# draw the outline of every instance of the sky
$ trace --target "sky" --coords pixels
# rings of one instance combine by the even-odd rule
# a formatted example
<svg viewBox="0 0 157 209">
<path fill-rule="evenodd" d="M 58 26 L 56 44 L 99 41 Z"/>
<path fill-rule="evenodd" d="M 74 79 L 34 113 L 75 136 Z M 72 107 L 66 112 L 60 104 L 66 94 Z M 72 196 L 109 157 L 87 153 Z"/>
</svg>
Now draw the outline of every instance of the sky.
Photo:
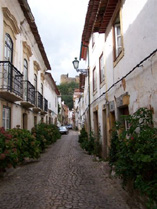
<svg viewBox="0 0 157 209">
<path fill-rule="evenodd" d="M 74 70 L 72 63 L 75 57 L 79 57 L 80 53 L 81 39 L 84 26 L 87 9 L 88 4 L 89 0 L 28 0 L 28 3 L 31 9 L 33 15 L 42 41 L 52 70 L 51 71 L 53 77 L 57 85 L 60 83 L 60 78 L 61 74 L 69 74 L 69 77 L 74 77 L 79 74 Z M 83 64 L 79 63 L 83 66 Z"/>
</svg>

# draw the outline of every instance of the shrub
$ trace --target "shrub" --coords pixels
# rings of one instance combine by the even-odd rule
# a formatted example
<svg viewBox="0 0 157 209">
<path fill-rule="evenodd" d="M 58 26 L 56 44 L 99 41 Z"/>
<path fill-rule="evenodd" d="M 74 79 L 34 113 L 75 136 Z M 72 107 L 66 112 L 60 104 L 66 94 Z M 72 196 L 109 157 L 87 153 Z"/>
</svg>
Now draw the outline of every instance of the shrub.
<svg viewBox="0 0 157 209">
<path fill-rule="evenodd" d="M 61 136 L 58 129 L 55 125 L 40 124 L 33 128 L 32 130 L 32 134 L 27 130 L 16 128 L 18 129 L 11 129 L 7 131 L 6 132 L 4 128 L 0 128 L 0 172 L 4 172 L 7 167 L 12 167 L 10 166 L 16 167 L 17 163 L 22 163 L 25 159 L 26 158 L 31 158 L 35 159 L 39 158 L 40 154 L 40 152 L 46 148 L 46 146 L 56 141 Z"/>
<path fill-rule="evenodd" d="M 23 129 L 10 129 L 9 132 L 12 136 L 12 140 L 14 141 L 14 144 L 17 150 L 18 155 L 18 159 L 20 163 L 23 162 L 26 157 L 31 158 L 38 158 L 40 155 L 39 144 L 35 137 L 32 135 L 31 135 L 30 131 Z"/>
<path fill-rule="evenodd" d="M 37 126 L 32 129 L 32 133 L 36 138 L 36 139 L 39 143 L 40 150 L 43 151 L 46 147 L 52 143 L 56 142 L 55 141 L 61 137 L 61 136 L 57 127 L 57 126 L 50 124 L 49 125 L 44 123 L 39 123 L 41 124 L 35 125 Z"/>
<path fill-rule="evenodd" d="M 93 132 L 90 133 L 89 138 L 88 135 L 84 127 L 83 127 L 80 132 L 79 138 L 79 142 L 83 150 L 84 148 L 89 154 L 93 154 L 100 157 L 101 149 L 100 143 L 99 142 L 99 138 L 97 139 L 98 138 L 94 136 Z"/>
<path fill-rule="evenodd" d="M 83 127 L 80 132 L 79 139 L 79 143 L 81 143 L 86 140 L 88 140 L 88 135 L 85 129 L 85 127 Z"/>
<path fill-rule="evenodd" d="M 11 166 L 15 167 L 17 165 L 18 159 L 17 149 L 15 145 L 13 138 L 12 140 L 12 135 L 2 127 L 1 129 L 0 127 L 0 172 L 3 171 L 8 167 L 13 167 Z"/>
<path fill-rule="evenodd" d="M 124 121 L 125 119 L 129 125 L 129 127 L 126 131 L 122 122 L 116 124 L 116 130 L 114 131 L 111 143 L 110 156 L 110 164 L 115 166 L 116 174 L 122 178 L 125 185 L 130 181 L 133 181 L 134 187 L 149 198 L 148 208 L 153 208 L 154 202 L 157 202 L 157 195 L 156 197 L 157 191 L 157 129 L 153 127 L 152 119 L 152 115 L 151 111 L 145 108 L 141 108 L 135 113 L 131 117 L 131 115 L 123 117 Z M 122 132 L 118 135 L 120 136 L 116 135 L 117 132 Z"/>
</svg>

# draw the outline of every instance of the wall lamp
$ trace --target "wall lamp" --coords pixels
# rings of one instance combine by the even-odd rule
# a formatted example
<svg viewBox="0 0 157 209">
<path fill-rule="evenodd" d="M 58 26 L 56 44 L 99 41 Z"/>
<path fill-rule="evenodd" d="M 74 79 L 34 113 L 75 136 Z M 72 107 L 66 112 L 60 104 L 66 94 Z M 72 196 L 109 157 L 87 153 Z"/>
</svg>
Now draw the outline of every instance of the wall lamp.
<svg viewBox="0 0 157 209">
<path fill-rule="evenodd" d="M 76 56 L 73 62 L 72 62 L 74 67 L 77 72 L 81 72 L 83 74 L 87 75 L 88 73 L 88 69 L 78 69 L 79 65 L 79 60 L 78 62 L 77 58 Z"/>
</svg>

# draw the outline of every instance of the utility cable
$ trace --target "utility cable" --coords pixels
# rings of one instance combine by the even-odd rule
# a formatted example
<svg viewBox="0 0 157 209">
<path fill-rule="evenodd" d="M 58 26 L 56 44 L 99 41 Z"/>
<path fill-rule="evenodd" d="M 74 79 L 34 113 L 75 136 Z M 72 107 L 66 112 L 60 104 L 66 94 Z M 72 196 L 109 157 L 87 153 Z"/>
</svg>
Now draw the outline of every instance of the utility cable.
<svg viewBox="0 0 157 209">
<path fill-rule="evenodd" d="M 142 66 L 140 65 L 147 60 L 157 52 L 157 50 L 156 48 L 153 52 L 141 61 L 134 67 L 132 67 L 134 68 L 130 71 L 124 76 L 113 84 L 104 92 L 98 97 L 94 100 L 92 101 L 94 102 L 90 103 L 84 112 L 81 117 L 84 115 L 85 115 L 86 111 L 89 109 L 90 105 L 91 105 L 104 95 L 108 92 L 117 84 L 125 78 L 129 76 L 134 70 Z"/>
</svg>

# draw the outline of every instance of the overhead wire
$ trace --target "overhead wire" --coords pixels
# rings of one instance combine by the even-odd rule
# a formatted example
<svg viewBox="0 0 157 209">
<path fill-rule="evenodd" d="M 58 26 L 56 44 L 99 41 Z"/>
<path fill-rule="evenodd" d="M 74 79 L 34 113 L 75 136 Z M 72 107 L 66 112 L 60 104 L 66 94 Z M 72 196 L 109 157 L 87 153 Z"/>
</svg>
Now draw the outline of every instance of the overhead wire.
<svg viewBox="0 0 157 209">
<path fill-rule="evenodd" d="M 113 84 L 104 92 L 98 97 L 90 103 L 84 112 L 81 117 L 84 115 L 85 115 L 86 111 L 89 109 L 90 105 L 92 105 L 94 103 L 100 98 L 108 92 L 117 84 L 127 77 L 136 69 L 142 66 L 140 65 L 147 60 L 157 52 L 157 49 L 156 49 L 141 61 L 134 67 L 131 69 L 133 70 L 131 70 L 124 76 L 117 81 Z"/>
</svg>

